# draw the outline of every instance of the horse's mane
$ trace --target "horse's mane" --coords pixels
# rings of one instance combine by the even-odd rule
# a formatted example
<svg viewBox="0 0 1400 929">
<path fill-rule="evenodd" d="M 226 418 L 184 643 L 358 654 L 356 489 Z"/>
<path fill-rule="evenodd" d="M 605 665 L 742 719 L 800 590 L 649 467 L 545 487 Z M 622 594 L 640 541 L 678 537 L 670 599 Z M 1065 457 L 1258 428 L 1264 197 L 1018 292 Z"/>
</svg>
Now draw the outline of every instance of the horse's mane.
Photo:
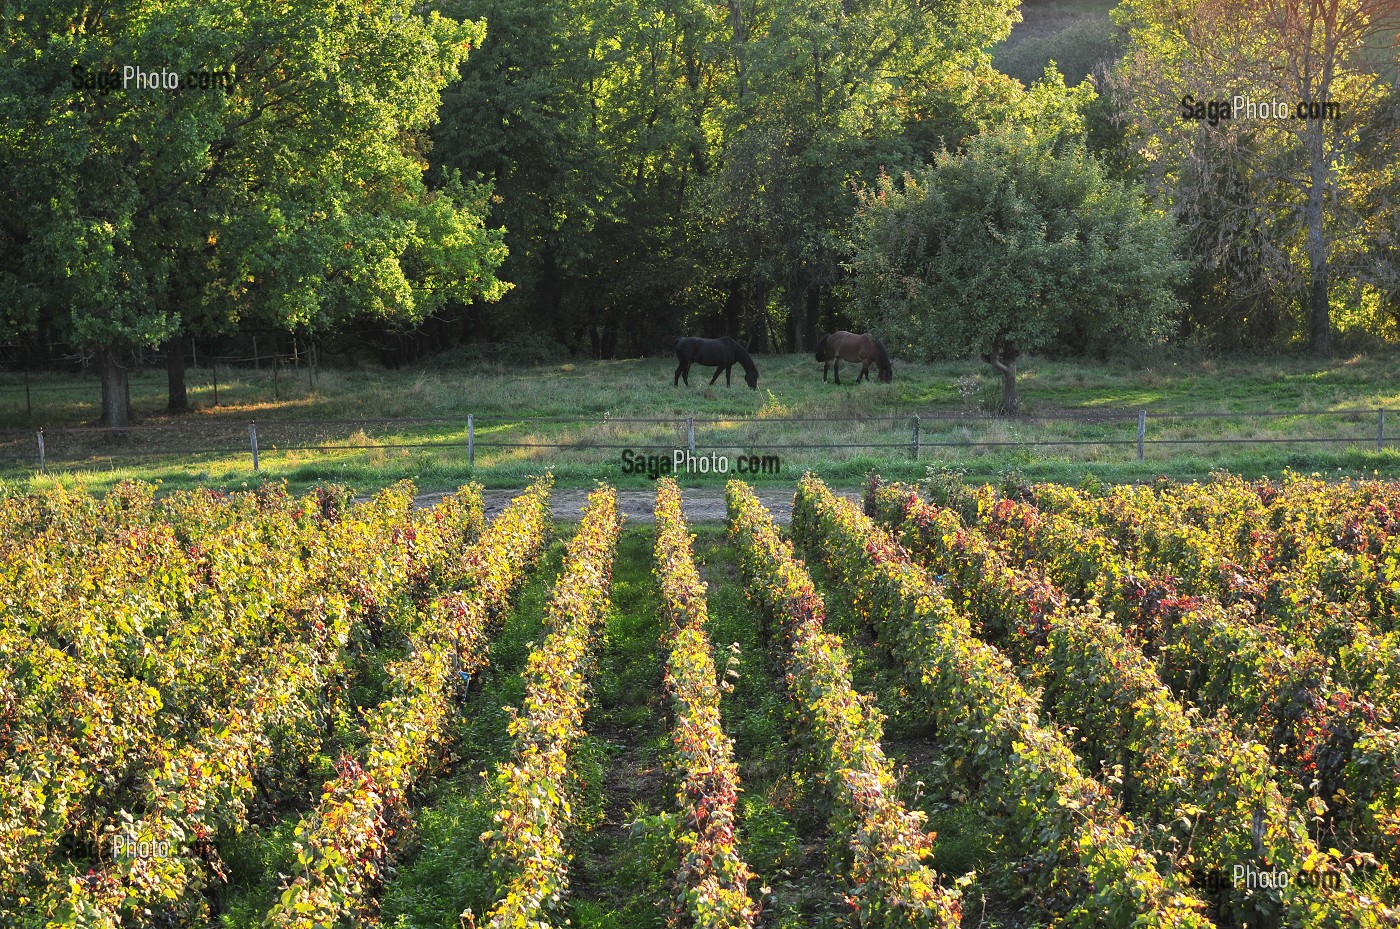
<svg viewBox="0 0 1400 929">
<path fill-rule="evenodd" d="M 815 357 L 817 361 L 826 361 L 826 355 L 828 336 L 823 335 L 818 342 L 815 349 Z"/>
<path fill-rule="evenodd" d="M 878 359 L 877 363 L 882 372 L 887 371 L 892 371 L 892 360 L 885 347 L 880 340 L 870 337 L 878 352 Z"/>
<path fill-rule="evenodd" d="M 735 354 L 736 359 L 744 368 L 746 372 L 756 372 L 756 367 L 751 356 L 743 346 L 735 340 L 728 336 L 723 336 L 724 341 L 732 346 Z"/>
</svg>

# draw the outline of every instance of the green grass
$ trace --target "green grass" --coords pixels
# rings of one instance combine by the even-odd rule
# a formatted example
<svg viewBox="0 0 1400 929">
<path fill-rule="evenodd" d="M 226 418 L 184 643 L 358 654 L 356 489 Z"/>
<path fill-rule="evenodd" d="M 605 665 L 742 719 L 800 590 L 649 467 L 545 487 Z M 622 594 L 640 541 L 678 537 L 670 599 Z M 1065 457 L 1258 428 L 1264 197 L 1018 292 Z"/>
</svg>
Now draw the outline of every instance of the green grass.
<svg viewBox="0 0 1400 929">
<path fill-rule="evenodd" d="M 561 486 L 588 486 L 601 478 L 622 487 L 649 487 L 645 474 L 622 474 L 621 446 L 661 455 L 686 444 L 686 417 L 727 422 L 696 424 L 696 445 L 731 455 L 763 446 L 859 442 L 886 444 L 874 449 L 768 448 L 783 458 L 780 474 L 755 476 L 755 483 L 789 482 L 810 468 L 834 483 L 851 483 L 873 467 L 894 477 L 917 478 L 930 461 L 966 468 L 970 477 L 993 477 L 1014 467 L 1040 479 L 1074 481 L 1088 469 L 1106 480 L 1135 480 L 1163 474 L 1193 479 L 1221 469 L 1257 476 L 1293 470 L 1400 475 L 1400 457 L 1374 451 L 1375 413 L 1346 417 L 1309 414 L 1400 405 L 1400 375 L 1394 355 L 1362 356 L 1326 362 L 1290 356 L 1129 365 L 1023 359 L 1020 383 L 1026 419 L 987 416 L 998 400 L 998 381 L 976 363 L 915 364 L 898 362 L 894 384 L 824 384 L 810 355 L 760 357 L 760 390 L 706 386 L 698 368 L 690 388 L 672 386 L 673 361 L 662 358 L 562 364 L 523 369 L 480 364 L 453 370 L 323 370 L 313 390 L 305 377 L 282 382 L 274 402 L 266 376 L 233 381 L 222 371 L 218 408 L 203 371 L 193 371 L 191 397 L 200 408 L 183 418 L 163 416 L 163 380 L 155 374 L 133 378 L 132 397 L 139 425 L 163 427 L 114 438 L 102 432 L 64 433 L 61 428 L 92 422 L 97 384 L 74 377 L 46 376 L 31 380 L 32 415 L 19 402 L 0 406 L 0 425 L 19 430 L 0 436 L 0 453 L 18 461 L 0 468 L 0 480 L 22 487 L 58 481 L 102 490 L 125 477 L 161 481 L 167 490 L 201 485 L 235 489 L 267 479 L 287 480 L 294 491 L 332 480 L 367 491 L 409 476 L 425 491 L 452 489 L 470 478 L 495 487 L 522 487 L 528 475 L 550 467 Z M 1207 444 L 1146 447 L 1144 462 L 1135 461 L 1136 422 L 1130 416 L 1106 423 L 1045 422 L 1030 416 L 1148 409 L 1148 439 L 1193 439 Z M 1220 439 L 1296 439 L 1300 437 L 1349 438 L 1356 444 L 1238 445 Z M 37 475 L 37 425 L 44 424 L 51 474 Z M 251 471 L 249 420 L 258 420 L 261 472 Z M 490 443 L 552 443 L 588 446 L 559 450 L 493 447 Z M 22 385 L 11 375 L 0 377 L 0 394 L 23 399 Z M 921 462 L 912 461 L 912 416 L 920 413 Z M 1233 414 L 1225 418 L 1166 421 L 1165 413 Z M 475 416 L 475 462 L 467 462 L 467 415 Z M 727 475 L 691 475 L 683 483 L 718 487 Z M 948 448 L 936 442 L 1013 442 L 1000 447 Z M 796 417 L 863 418 L 862 422 L 787 422 Z M 1400 446 L 1400 422 L 1390 423 L 1390 441 Z M 1128 443 L 1110 446 L 1074 444 L 1098 439 Z M 630 417 L 664 419 L 662 423 L 624 423 Z M 1029 441 L 1064 443 L 1031 447 L 1014 444 Z M 1259 418 L 1260 411 L 1292 415 Z"/>
</svg>

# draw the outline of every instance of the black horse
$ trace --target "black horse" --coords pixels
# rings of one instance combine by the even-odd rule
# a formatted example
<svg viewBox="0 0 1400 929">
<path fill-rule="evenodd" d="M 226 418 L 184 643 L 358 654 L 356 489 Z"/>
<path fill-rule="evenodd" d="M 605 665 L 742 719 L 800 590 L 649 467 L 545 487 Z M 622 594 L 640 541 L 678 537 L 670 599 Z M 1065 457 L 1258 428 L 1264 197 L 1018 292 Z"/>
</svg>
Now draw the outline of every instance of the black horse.
<svg viewBox="0 0 1400 929">
<path fill-rule="evenodd" d="M 675 373 L 674 383 L 677 387 L 683 378 L 689 386 L 688 374 L 691 364 L 716 367 L 710 385 L 714 384 L 722 371 L 725 375 L 727 387 L 731 383 L 730 370 L 737 361 L 745 370 L 745 379 L 749 387 L 756 390 L 758 371 L 750 355 L 732 338 L 725 336 L 717 339 L 709 339 L 694 337 L 682 337 L 676 341 L 675 348 L 679 363 Z"/>
</svg>

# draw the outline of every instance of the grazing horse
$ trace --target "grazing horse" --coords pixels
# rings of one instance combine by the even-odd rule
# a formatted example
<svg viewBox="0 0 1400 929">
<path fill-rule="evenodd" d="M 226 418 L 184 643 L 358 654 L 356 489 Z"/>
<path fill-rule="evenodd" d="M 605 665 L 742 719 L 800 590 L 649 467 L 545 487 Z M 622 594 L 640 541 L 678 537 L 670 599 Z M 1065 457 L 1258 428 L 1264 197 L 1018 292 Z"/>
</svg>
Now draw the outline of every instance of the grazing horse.
<svg viewBox="0 0 1400 929">
<path fill-rule="evenodd" d="M 823 380 L 827 381 L 828 369 L 833 361 L 835 365 L 835 383 L 840 384 L 839 367 L 841 360 L 863 364 L 856 382 L 867 378 L 872 361 L 877 365 L 879 380 L 883 383 L 891 383 L 893 374 L 891 359 L 882 343 L 867 334 L 857 334 L 847 331 L 836 331 L 822 338 L 816 345 L 815 360 L 824 363 Z"/>
<path fill-rule="evenodd" d="M 676 341 L 675 346 L 679 364 L 676 370 L 674 382 L 677 387 L 683 378 L 688 387 L 688 372 L 692 364 L 716 367 L 710 385 L 714 384 L 722 371 L 725 375 L 727 387 L 731 384 L 730 371 L 736 360 L 745 370 L 745 379 L 749 387 L 756 390 L 758 371 L 750 355 L 732 338 L 725 336 L 717 339 L 709 339 L 694 337 L 682 337 Z"/>
</svg>

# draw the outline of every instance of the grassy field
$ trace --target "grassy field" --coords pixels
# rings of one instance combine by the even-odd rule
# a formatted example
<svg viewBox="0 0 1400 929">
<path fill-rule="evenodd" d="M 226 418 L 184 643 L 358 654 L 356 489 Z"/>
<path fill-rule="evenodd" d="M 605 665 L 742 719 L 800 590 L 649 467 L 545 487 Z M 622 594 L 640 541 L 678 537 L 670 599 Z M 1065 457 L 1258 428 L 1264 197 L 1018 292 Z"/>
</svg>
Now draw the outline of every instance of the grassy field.
<svg viewBox="0 0 1400 929">
<path fill-rule="evenodd" d="M 1113 27 L 1110 14 L 1117 0 L 1023 0 L 1021 5 L 1022 21 L 1014 26 L 1010 36 L 992 50 L 994 64 L 999 69 L 1027 83 L 1040 79 L 1049 60 L 1054 60 L 1070 85 L 1076 84 L 1088 74 L 1099 61 L 1117 57 L 1111 42 Z"/>
<path fill-rule="evenodd" d="M 19 486 L 80 482 L 97 491 L 124 477 L 158 480 L 167 488 L 201 485 L 234 488 L 269 479 L 287 480 L 294 490 L 333 479 L 366 490 L 412 476 L 424 492 L 455 488 L 469 478 L 497 487 L 522 486 L 527 475 L 551 468 L 563 486 L 585 486 L 601 478 L 622 486 L 647 487 L 647 474 L 623 474 L 622 450 L 665 455 L 686 444 L 686 418 L 694 418 L 699 452 L 779 454 L 782 471 L 752 477 L 759 482 L 790 481 L 809 468 L 838 484 L 852 485 L 872 468 L 892 477 L 920 477 L 931 464 L 990 479 L 1016 469 L 1035 479 L 1076 481 L 1089 472 L 1105 481 L 1204 476 L 1221 469 L 1258 477 L 1291 469 L 1343 474 L 1400 474 L 1400 451 L 1375 452 L 1378 406 L 1400 407 L 1400 366 L 1394 356 L 1365 356 L 1322 362 L 1296 356 L 1135 365 L 1025 360 L 1022 369 L 1023 417 L 995 417 L 1000 381 L 976 363 L 899 364 L 893 384 L 822 383 L 819 365 L 806 355 L 759 357 L 759 388 L 709 386 L 698 368 L 689 388 L 672 386 L 673 363 L 665 358 L 573 363 L 525 369 L 480 365 L 454 370 L 321 370 L 313 383 L 307 371 L 283 373 L 274 388 L 269 372 L 219 370 L 219 406 L 214 406 L 211 371 L 191 371 L 191 415 L 164 416 L 164 378 L 156 371 L 133 376 L 131 390 L 138 428 L 121 435 L 87 428 L 96 416 L 96 380 L 68 375 L 30 376 L 28 407 L 22 378 L 0 375 L 0 479 Z M 1149 411 L 1144 461 L 1136 461 L 1136 412 Z M 36 429 L 44 426 L 49 475 L 38 475 Z M 249 422 L 257 422 L 261 471 L 251 470 Z M 720 486 L 724 475 L 682 475 L 686 484 Z M 475 417 L 475 461 L 467 462 L 467 415 Z M 1387 439 L 1400 449 L 1400 416 L 1391 416 Z M 919 415 L 920 458 L 913 459 L 913 421 Z M 865 449 L 810 447 L 846 443 L 885 446 Z M 1002 443 L 970 449 L 940 443 Z M 525 447 L 550 443 L 581 446 L 567 449 Z M 803 417 L 829 417 L 844 421 L 800 422 Z M 1317 415 L 1342 410 L 1367 411 L 1351 415 Z M 1152 445 L 1154 439 L 1194 444 Z M 1300 437 L 1348 441 L 1299 442 Z"/>
<path fill-rule="evenodd" d="M 1079 83 L 1099 62 L 1114 60 L 1122 51 L 1113 44 L 1114 27 L 1110 14 L 1118 0 L 1021 0 L 1022 21 L 1014 26 L 1010 36 L 992 50 L 993 60 L 998 69 L 1029 84 L 1040 78 L 1047 63 L 1053 60 L 1071 85 Z M 1362 53 L 1363 59 L 1389 80 L 1396 80 L 1396 47 L 1400 42 L 1400 32 L 1391 43 L 1376 41 Z"/>
</svg>

